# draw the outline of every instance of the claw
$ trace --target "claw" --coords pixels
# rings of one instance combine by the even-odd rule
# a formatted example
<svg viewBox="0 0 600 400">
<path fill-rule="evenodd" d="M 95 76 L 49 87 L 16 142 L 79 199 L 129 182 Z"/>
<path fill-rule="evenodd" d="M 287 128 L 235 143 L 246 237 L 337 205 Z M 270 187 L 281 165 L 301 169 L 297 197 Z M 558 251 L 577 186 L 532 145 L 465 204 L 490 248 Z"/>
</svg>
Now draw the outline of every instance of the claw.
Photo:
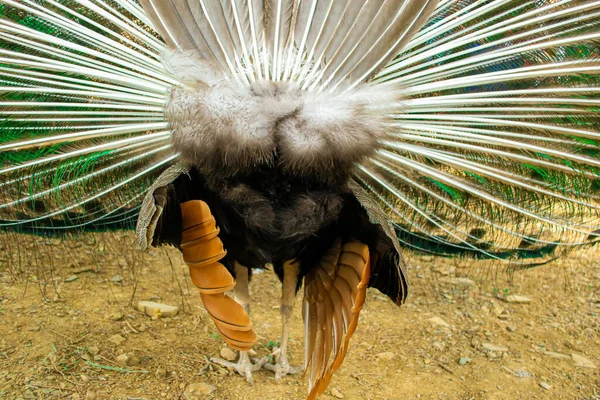
<svg viewBox="0 0 600 400">
<path fill-rule="evenodd" d="M 275 364 L 267 363 L 264 364 L 264 368 L 275 373 L 275 380 L 278 384 L 282 377 L 288 375 L 292 375 L 303 371 L 303 368 L 299 366 L 291 366 L 288 361 L 286 353 L 282 351 L 278 348 L 275 348 L 272 354 L 275 359 Z"/>
<path fill-rule="evenodd" d="M 211 358 L 211 362 L 224 366 L 235 371 L 246 378 L 246 379 L 249 384 L 253 384 L 254 380 L 253 379 L 252 372 L 259 371 L 268 360 L 266 357 L 259 360 L 254 358 L 254 365 L 249 357 L 248 352 L 240 351 L 239 359 L 237 363 L 231 362 L 218 357 Z"/>
</svg>

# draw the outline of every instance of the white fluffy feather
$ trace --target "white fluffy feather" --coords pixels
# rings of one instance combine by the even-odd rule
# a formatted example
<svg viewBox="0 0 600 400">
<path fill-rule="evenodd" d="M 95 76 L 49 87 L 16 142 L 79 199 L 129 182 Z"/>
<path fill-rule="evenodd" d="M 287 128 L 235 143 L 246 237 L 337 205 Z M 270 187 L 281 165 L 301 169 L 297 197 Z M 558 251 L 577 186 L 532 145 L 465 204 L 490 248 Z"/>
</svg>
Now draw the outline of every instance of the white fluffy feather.
<svg viewBox="0 0 600 400">
<path fill-rule="evenodd" d="M 170 49 L 192 52 L 211 62 L 231 79 L 243 84 L 262 79 L 296 81 L 301 88 L 324 89 L 354 87 L 370 79 L 393 58 L 426 21 L 436 7 L 438 0 L 266 0 L 141 0 L 144 8 Z"/>
<path fill-rule="evenodd" d="M 257 164 L 279 162 L 282 167 L 296 172 L 326 174 L 337 166 L 349 166 L 371 155 L 377 149 L 379 140 L 385 137 L 391 120 L 389 106 L 398 113 L 399 101 L 397 88 L 382 90 L 365 85 L 350 93 L 345 93 L 301 91 L 295 84 L 287 82 L 257 81 L 250 86 L 233 85 L 194 58 L 179 54 L 169 62 L 172 68 L 188 71 L 186 76 L 187 86 L 174 90 L 166 110 L 166 116 L 172 126 L 174 145 L 188 163 L 201 167 L 215 168 L 248 169 Z"/>
</svg>

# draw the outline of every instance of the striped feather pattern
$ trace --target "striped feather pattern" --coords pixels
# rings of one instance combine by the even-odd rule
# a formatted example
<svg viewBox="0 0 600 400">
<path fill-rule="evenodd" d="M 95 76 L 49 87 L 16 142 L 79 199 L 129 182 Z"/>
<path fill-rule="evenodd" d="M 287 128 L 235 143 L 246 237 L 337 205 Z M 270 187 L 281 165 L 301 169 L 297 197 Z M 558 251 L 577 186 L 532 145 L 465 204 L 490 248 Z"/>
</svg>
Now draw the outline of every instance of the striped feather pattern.
<svg viewBox="0 0 600 400">
<path fill-rule="evenodd" d="M 449 247 L 494 258 L 505 258 L 510 250 L 536 250 L 539 255 L 552 252 L 556 254 L 571 246 L 595 242 L 600 227 L 598 175 L 600 171 L 599 53 L 600 1 L 446 1 L 441 2 L 434 16 L 401 54 L 376 77 L 376 83 L 402 85 L 404 97 L 403 111 L 395 116 L 395 134 L 383 142 L 383 147 L 369 164 L 360 167 L 356 178 L 376 196 L 394 220 L 404 244 L 421 250 L 445 252 Z"/>
<path fill-rule="evenodd" d="M 192 52 L 241 85 L 262 79 L 296 81 L 302 89 L 314 91 L 349 91 L 367 80 L 383 88 L 399 87 L 403 100 L 395 104 L 380 104 L 383 111 L 392 113 L 395 121 L 376 156 L 356 168 L 355 179 L 383 205 L 406 246 L 436 253 L 469 253 L 500 259 L 512 254 L 556 254 L 571 246 L 592 243 L 598 231 L 599 103 L 599 49 L 600 1 L 494 0 L 389 1 L 275 0 L 266 1 L 148 0 L 92 0 L 1 0 L 0 11 L 0 226 L 51 225 L 68 228 L 132 217 L 143 192 L 164 167 L 176 160 L 163 110 L 171 88 L 181 83 L 162 64 L 166 49 Z"/>
<path fill-rule="evenodd" d="M 213 65 L 231 78 L 241 83 L 249 83 L 259 79 L 296 81 L 303 88 L 320 89 L 353 88 L 372 77 L 398 53 L 427 20 L 435 8 L 438 0 L 351 0 L 347 2 L 327 0 L 218 0 L 142 0 L 141 3 L 170 48 L 193 53 Z"/>
<path fill-rule="evenodd" d="M 126 226 L 135 223 L 137 207 L 148 186 L 161 170 L 175 159 L 170 144 L 170 133 L 162 112 L 169 89 L 177 81 L 163 70 L 159 55 L 164 46 L 144 22 L 150 22 L 136 2 L 125 1 L 119 6 L 103 1 L 20 1 L 0 1 L 0 227 L 69 229 L 116 224 Z"/>
</svg>

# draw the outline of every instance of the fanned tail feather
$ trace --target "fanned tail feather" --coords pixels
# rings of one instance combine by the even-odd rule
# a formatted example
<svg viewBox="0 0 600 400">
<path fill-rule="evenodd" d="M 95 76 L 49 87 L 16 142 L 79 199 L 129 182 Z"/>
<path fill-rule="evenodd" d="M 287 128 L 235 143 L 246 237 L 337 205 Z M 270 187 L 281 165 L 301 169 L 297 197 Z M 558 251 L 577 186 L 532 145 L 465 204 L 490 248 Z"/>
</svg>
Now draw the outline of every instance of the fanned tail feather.
<svg viewBox="0 0 600 400">
<path fill-rule="evenodd" d="M 172 145 L 175 130 L 165 114 L 175 88 L 192 91 L 199 86 L 221 85 L 242 99 L 236 89 L 260 88 L 270 97 L 269 89 L 290 89 L 299 100 L 278 118 L 295 113 L 306 99 L 321 99 L 306 120 L 297 119 L 296 128 L 308 121 L 313 128 L 340 111 L 322 99 L 348 100 L 348 108 L 376 126 L 368 152 L 354 168 L 350 186 L 357 182 L 393 222 L 400 241 L 405 247 L 438 255 L 469 255 L 481 258 L 510 260 L 517 269 L 543 264 L 574 248 L 598 242 L 600 229 L 600 1 L 450 0 L 110 0 L 0 0 L 0 228 L 37 234 L 133 227 L 142 198 L 160 173 L 179 159 Z M 355 242 L 338 244 L 319 265 L 306 276 L 304 305 L 307 333 L 307 367 L 311 384 L 310 399 L 322 393 L 344 357 L 362 306 L 370 272 L 374 272 L 372 284 L 401 304 L 408 287 L 395 248 L 371 266 L 368 248 Z M 352 253 L 365 255 L 347 265 L 337 260 Z"/>
<path fill-rule="evenodd" d="M 482 2 L 442 2 L 429 23 L 397 58 L 375 78 L 380 85 L 394 84 L 403 86 L 402 112 L 395 114 L 395 134 L 382 142 L 383 147 L 373 159 L 358 170 L 357 178 L 379 201 L 396 223 L 400 238 L 407 246 L 437 253 L 471 253 L 490 258 L 553 257 L 572 247 L 595 243 L 600 225 L 598 181 L 600 161 L 598 125 L 600 54 L 598 50 L 600 7 L 599 2 Z"/>
<path fill-rule="evenodd" d="M 178 81 L 167 73 L 161 63 L 160 54 L 164 46 L 147 27 L 135 21 L 147 21 L 142 9 L 133 2 L 127 1 L 120 5 L 94 4 L 87 2 L 60 2 L 47 0 L 42 2 L 20 1 L 4 1 L 0 5 L 0 116 L 0 227 L 40 233 L 46 230 L 95 230 L 105 226 L 121 227 L 134 225 L 137 209 L 146 189 L 161 170 L 175 159 L 170 146 L 170 132 L 163 116 L 163 109 L 169 88 Z"/>
</svg>

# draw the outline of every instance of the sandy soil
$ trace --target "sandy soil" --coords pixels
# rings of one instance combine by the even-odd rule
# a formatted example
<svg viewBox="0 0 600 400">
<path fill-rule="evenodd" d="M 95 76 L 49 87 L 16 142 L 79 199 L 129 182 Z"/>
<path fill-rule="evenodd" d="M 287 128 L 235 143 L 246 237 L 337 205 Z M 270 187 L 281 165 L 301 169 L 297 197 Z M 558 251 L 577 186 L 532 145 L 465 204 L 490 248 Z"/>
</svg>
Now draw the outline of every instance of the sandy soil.
<svg viewBox="0 0 600 400">
<path fill-rule="evenodd" d="M 133 250 L 131 234 L 115 233 L 64 242 L 21 236 L 0 238 L 0 398 L 13 399 L 205 399 L 304 399 L 307 381 L 301 376 L 289 376 L 277 385 L 270 371 L 255 372 L 255 386 L 249 386 L 243 378 L 208 362 L 224 345 L 202 306 L 176 250 L 161 250 L 145 255 Z M 371 291 L 347 359 L 322 399 L 371 399 L 600 399 L 600 327 L 600 252 L 573 255 L 556 263 L 512 276 L 491 263 L 426 257 L 407 253 L 412 285 L 409 303 L 398 309 L 377 291 Z M 278 307 L 280 284 L 271 272 L 255 275 L 252 284 L 254 329 L 260 337 L 255 349 L 259 356 L 267 355 L 281 333 Z M 134 308 L 139 300 L 152 300 L 181 307 L 175 318 L 152 319 Z M 293 364 L 303 363 L 303 333 L 299 302 L 295 310 L 290 353 Z M 511 295 L 527 296 L 532 302 L 524 304 L 507 302 L 501 299 Z M 130 359 L 124 364 L 123 353 Z"/>
</svg>

